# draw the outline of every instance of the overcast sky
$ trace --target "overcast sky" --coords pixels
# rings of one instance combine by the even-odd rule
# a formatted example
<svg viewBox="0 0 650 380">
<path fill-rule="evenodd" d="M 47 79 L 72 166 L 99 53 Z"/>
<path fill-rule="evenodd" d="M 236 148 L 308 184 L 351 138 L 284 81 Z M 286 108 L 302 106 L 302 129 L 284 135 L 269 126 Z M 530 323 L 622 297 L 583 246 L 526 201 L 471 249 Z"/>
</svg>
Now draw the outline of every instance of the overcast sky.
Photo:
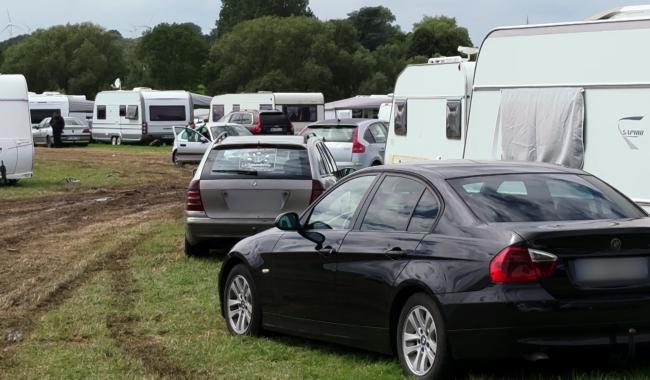
<svg viewBox="0 0 650 380">
<path fill-rule="evenodd" d="M 420 20 L 423 15 L 445 15 L 455 17 L 460 25 L 468 28 L 474 45 L 479 45 L 487 32 L 497 26 L 525 24 L 527 19 L 532 23 L 539 23 L 581 20 L 608 9 L 631 4 L 625 1 L 611 0 L 380 0 L 311 0 L 310 5 L 316 16 L 321 19 L 343 18 L 350 12 L 364 6 L 382 5 L 391 9 L 396 16 L 397 22 L 404 31 L 410 31 L 414 22 Z M 6 0 L 0 6 L 0 31 L 8 24 L 7 10 L 14 25 L 13 36 L 39 28 L 60 24 L 90 21 L 110 29 L 118 29 L 126 38 L 140 35 L 145 28 L 163 22 L 192 22 L 201 26 L 206 34 L 211 30 L 218 15 L 221 2 L 217 0 Z M 0 41 L 9 38 L 9 31 L 5 30 L 0 36 Z"/>
</svg>

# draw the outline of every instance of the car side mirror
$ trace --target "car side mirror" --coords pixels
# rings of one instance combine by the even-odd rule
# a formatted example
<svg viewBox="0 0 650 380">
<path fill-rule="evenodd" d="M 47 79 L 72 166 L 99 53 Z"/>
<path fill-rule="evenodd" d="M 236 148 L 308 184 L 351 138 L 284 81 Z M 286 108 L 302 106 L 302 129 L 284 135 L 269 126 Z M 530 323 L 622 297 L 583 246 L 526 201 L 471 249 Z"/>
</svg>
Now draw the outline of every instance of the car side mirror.
<svg viewBox="0 0 650 380">
<path fill-rule="evenodd" d="M 299 217 L 295 212 L 289 212 L 279 215 L 275 220 L 275 226 L 279 229 L 285 231 L 297 231 L 301 228 Z"/>
<path fill-rule="evenodd" d="M 340 179 L 355 172 L 356 170 L 353 168 L 342 168 L 344 169 L 340 169 L 336 172 L 336 176 Z"/>
</svg>

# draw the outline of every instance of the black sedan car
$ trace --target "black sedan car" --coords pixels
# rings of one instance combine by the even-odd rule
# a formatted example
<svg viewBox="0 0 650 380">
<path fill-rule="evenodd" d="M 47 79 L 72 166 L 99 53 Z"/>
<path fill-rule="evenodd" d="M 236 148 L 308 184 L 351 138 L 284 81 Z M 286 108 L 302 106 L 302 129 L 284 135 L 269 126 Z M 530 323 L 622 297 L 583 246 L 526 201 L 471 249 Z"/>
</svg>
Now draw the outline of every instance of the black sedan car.
<svg viewBox="0 0 650 380">
<path fill-rule="evenodd" d="M 386 353 L 396 353 L 406 374 L 421 378 L 443 378 L 452 360 L 504 356 L 546 357 L 559 348 L 620 346 L 627 349 L 650 342 L 650 220 L 641 208 L 601 180 L 582 171 L 543 164 L 526 163 L 455 161 L 369 168 L 350 175 L 318 199 L 300 216 L 289 213 L 278 216 L 275 228 L 243 240 L 228 254 L 219 278 L 222 313 L 233 335 L 254 335 L 265 329 L 314 338 Z"/>
</svg>

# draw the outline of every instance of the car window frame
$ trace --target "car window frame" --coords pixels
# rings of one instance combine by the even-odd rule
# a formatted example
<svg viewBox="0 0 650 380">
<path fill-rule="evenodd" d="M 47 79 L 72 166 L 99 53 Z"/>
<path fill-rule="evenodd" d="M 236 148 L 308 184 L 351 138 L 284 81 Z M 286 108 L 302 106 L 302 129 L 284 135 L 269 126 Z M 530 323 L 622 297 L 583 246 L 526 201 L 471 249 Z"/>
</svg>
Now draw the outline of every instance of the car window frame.
<svg viewBox="0 0 650 380">
<path fill-rule="evenodd" d="M 375 181 L 373 191 L 367 194 L 361 209 L 363 215 L 360 213 L 357 215 L 351 231 L 369 233 L 397 233 L 420 234 L 430 234 L 434 232 L 437 226 L 440 221 L 446 207 L 444 200 L 437 188 L 427 179 L 419 174 L 394 170 L 381 171 L 381 176 Z M 423 184 L 425 187 L 424 191 L 430 191 L 437 200 L 439 204 L 439 209 L 434 222 L 429 230 L 424 232 L 418 232 L 408 231 L 408 226 L 410 225 L 411 219 L 424 192 L 419 197 L 415 207 L 411 212 L 406 231 L 365 231 L 361 230 L 361 225 L 371 203 L 384 180 L 387 176 L 398 176 L 417 181 Z"/>
<path fill-rule="evenodd" d="M 335 186 L 332 186 L 324 192 L 317 202 L 312 203 L 302 214 L 299 219 L 300 221 L 300 225 L 306 227 L 307 222 L 310 218 L 315 207 L 332 192 L 337 188 L 354 179 L 366 176 L 374 176 L 375 178 L 362 198 L 357 209 L 352 217 L 352 221 L 351 228 L 344 231 L 353 231 L 361 211 L 364 210 L 369 194 L 374 194 L 375 187 L 377 186 L 377 181 L 381 176 L 382 173 L 378 172 L 365 172 L 364 174 L 349 176 L 337 182 Z M 317 230 L 320 232 L 328 230 Z"/>
</svg>

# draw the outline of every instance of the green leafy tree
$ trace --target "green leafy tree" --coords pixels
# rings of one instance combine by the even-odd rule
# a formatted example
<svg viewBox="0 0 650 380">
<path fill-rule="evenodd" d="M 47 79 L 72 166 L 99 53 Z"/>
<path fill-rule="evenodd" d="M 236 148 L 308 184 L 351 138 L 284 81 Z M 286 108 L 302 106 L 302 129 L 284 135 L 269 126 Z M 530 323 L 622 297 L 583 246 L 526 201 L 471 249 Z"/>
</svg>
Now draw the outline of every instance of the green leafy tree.
<svg viewBox="0 0 650 380">
<path fill-rule="evenodd" d="M 30 91 L 62 90 L 68 93 L 84 94 L 92 98 L 97 92 L 107 88 L 114 79 L 125 73 L 125 69 L 122 52 L 117 43 L 118 37 L 93 24 L 86 23 L 52 27 L 44 30 L 39 30 L 4 50 L 4 59 L 0 71 L 6 73 L 17 73 L 25 75 Z"/>
<path fill-rule="evenodd" d="M 432 57 L 436 55 L 447 56 L 459 55 L 457 51 L 458 46 L 473 46 L 466 28 L 458 26 L 455 18 L 443 16 L 433 17 L 426 16 L 418 23 L 414 24 L 413 32 L 410 36 L 410 56 L 419 56 Z"/>
<path fill-rule="evenodd" d="M 396 19 L 390 9 L 382 6 L 376 6 L 374 7 L 363 7 L 358 10 L 348 14 L 348 19 L 356 29 L 358 33 L 359 42 L 367 49 L 373 51 L 378 47 L 386 43 L 393 38 L 401 33 L 399 26 L 394 24 Z"/>
<path fill-rule="evenodd" d="M 142 36 L 137 45 L 137 52 L 133 52 L 136 56 L 130 55 L 131 63 L 137 65 L 131 72 L 129 83 L 135 85 L 137 80 L 143 81 L 138 86 L 148 85 L 160 89 L 185 89 L 190 90 L 201 84 L 202 76 L 202 67 L 208 54 L 209 46 L 198 25 L 188 23 L 184 24 L 168 24 L 164 23 L 158 25 Z"/>
<path fill-rule="evenodd" d="M 212 47 L 206 70 L 207 86 L 210 93 L 238 92 L 267 90 L 272 91 L 322 91 L 329 100 L 354 95 L 359 85 L 367 76 L 367 68 L 372 67 L 372 57 L 356 40 L 356 31 L 349 23 L 340 21 L 322 22 L 312 17 L 263 17 L 238 24 L 230 33 L 221 36 Z"/>
<path fill-rule="evenodd" d="M 244 21 L 266 16 L 290 17 L 291 16 L 314 16 L 309 7 L 309 0 L 223 0 L 221 10 L 216 25 L 216 36 L 221 36 L 229 32 L 238 24 Z"/>
</svg>

